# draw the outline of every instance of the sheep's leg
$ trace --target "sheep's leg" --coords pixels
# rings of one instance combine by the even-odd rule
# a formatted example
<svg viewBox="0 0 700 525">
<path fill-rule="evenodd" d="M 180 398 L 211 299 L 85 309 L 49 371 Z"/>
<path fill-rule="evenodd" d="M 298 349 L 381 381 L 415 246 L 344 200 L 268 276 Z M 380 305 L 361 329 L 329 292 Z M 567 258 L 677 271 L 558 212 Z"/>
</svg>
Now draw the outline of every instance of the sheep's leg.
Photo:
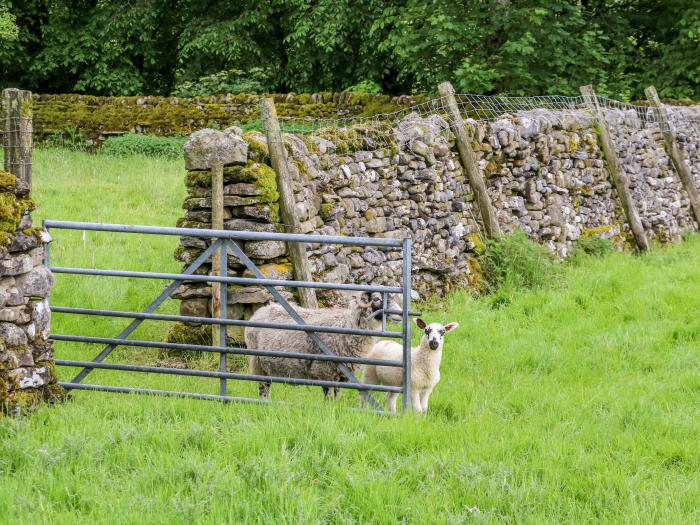
<svg viewBox="0 0 700 525">
<path fill-rule="evenodd" d="M 268 375 L 263 369 L 260 362 L 259 358 L 256 356 L 249 356 L 249 373 L 252 375 Z M 269 399 L 270 393 L 271 382 L 259 382 L 258 385 L 259 399 Z"/>
<path fill-rule="evenodd" d="M 392 413 L 396 413 L 396 406 L 399 393 L 395 392 L 387 392 L 386 395 L 387 406 L 388 410 Z"/>
<path fill-rule="evenodd" d="M 428 401 L 433 389 L 429 388 L 430 389 L 425 389 L 420 395 L 421 412 L 423 413 L 427 413 L 428 407 Z"/>
<path fill-rule="evenodd" d="M 338 399 L 340 396 L 340 389 L 336 387 L 322 387 L 324 394 L 324 400 L 327 401 Z"/>
<path fill-rule="evenodd" d="M 270 396 L 270 392 L 271 382 L 259 382 L 258 384 L 259 398 L 267 400 Z"/>
</svg>

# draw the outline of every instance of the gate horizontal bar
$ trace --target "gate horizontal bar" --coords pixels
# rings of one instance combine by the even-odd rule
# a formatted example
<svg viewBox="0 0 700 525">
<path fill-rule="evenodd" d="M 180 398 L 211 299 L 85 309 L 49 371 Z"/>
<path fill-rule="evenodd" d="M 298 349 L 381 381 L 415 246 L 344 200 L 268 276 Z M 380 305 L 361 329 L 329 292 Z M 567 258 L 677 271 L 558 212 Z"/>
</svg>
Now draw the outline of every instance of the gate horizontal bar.
<svg viewBox="0 0 700 525">
<path fill-rule="evenodd" d="M 65 382 L 58 382 L 59 385 L 66 389 L 71 390 L 102 391 L 120 393 L 130 393 L 156 395 L 175 397 L 191 398 L 207 400 L 214 400 L 226 402 L 235 402 L 261 404 L 269 404 L 273 401 L 244 397 L 238 397 L 175 391 L 114 386 Z"/>
<path fill-rule="evenodd" d="M 65 360 L 55 360 L 55 364 L 61 366 L 114 370 L 131 372 L 150 373 L 213 378 L 289 384 L 338 388 L 344 388 L 360 390 L 402 393 L 403 387 L 398 387 L 348 382 L 306 379 L 290 377 L 267 376 L 214 371 L 194 370 L 174 368 L 137 365 L 117 364 L 100 362 Z"/>
<path fill-rule="evenodd" d="M 185 275 L 177 273 L 143 272 L 133 271 L 59 267 L 51 266 L 50 270 L 55 273 L 82 275 L 125 277 L 159 279 L 198 282 L 220 282 L 232 284 L 249 285 L 294 287 L 374 292 L 385 293 L 402 293 L 402 288 L 377 285 L 362 285 L 305 281 L 248 278 L 238 277 L 226 277 L 210 275 Z"/>
<path fill-rule="evenodd" d="M 402 247 L 402 240 L 361 237 L 327 236 L 317 235 L 240 231 L 231 231 L 208 229 L 165 227 L 83 222 L 47 220 L 43 222 L 45 228 L 132 233 L 170 235 L 215 238 L 239 240 L 273 240 L 289 242 L 297 242 L 327 244 L 337 244 L 353 246 L 368 246 L 398 248 Z"/>
<path fill-rule="evenodd" d="M 187 350 L 238 355 L 247 355 L 303 359 L 336 362 L 363 364 L 394 367 L 402 367 L 402 361 L 396 361 L 366 358 L 343 356 L 330 356 L 325 354 L 295 353 L 278 351 L 216 346 L 199 345 L 180 343 L 172 343 L 138 340 L 125 340 L 112 338 L 51 334 L 49 340 L 114 345 L 164 349 Z"/>
<path fill-rule="evenodd" d="M 101 391 L 116 393 L 163 396 L 168 397 L 188 398 L 226 402 L 259 404 L 260 405 L 287 405 L 291 404 L 280 401 L 265 400 L 256 398 L 226 396 L 188 392 L 115 386 L 64 382 L 58 382 L 59 385 L 68 390 Z M 343 408 L 350 412 L 372 413 L 385 416 L 397 416 L 395 414 L 381 410 L 372 410 L 356 408 Z M 308 403 L 304 405 L 308 407 Z"/>
<path fill-rule="evenodd" d="M 398 339 L 402 338 L 402 332 L 397 332 L 339 327 L 332 327 L 317 325 L 305 325 L 278 323 L 272 323 L 244 320 L 220 319 L 205 317 L 194 317 L 175 315 L 138 312 L 119 311 L 65 307 L 51 307 L 51 312 L 85 315 L 139 319 L 144 319 L 168 321 L 180 321 L 193 323 L 226 325 L 298 331 L 370 336 L 394 338 Z"/>
</svg>

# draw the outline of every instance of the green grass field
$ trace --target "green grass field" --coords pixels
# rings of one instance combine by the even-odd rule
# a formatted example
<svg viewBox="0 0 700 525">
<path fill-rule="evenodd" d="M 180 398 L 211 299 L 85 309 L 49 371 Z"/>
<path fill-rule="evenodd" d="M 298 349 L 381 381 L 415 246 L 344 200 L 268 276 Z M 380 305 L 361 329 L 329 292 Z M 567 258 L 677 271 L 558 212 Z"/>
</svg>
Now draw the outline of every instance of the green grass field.
<svg viewBox="0 0 700 525">
<path fill-rule="evenodd" d="M 510 303 L 497 309 L 489 298 L 476 300 L 463 293 L 452 295 L 440 311 L 424 314 L 428 320 L 460 322 L 460 328 L 446 340 L 441 382 L 432 397 L 429 416 L 390 418 L 346 410 L 359 404 L 355 393 L 347 391 L 339 403 L 323 404 L 320 389 L 273 386 L 273 398 L 295 401 L 286 406 L 259 406 L 78 391 L 65 405 L 41 408 L 28 418 L 0 420 L 0 523 L 164 523 L 700 523 L 700 237 L 692 236 L 683 244 L 642 257 L 620 254 L 566 266 L 551 289 L 518 293 Z M 54 150 L 37 150 L 35 157 L 35 196 L 42 205 L 35 218 L 174 225 L 184 193 L 181 163 L 140 158 L 112 159 Z M 172 253 L 178 239 L 56 231 L 53 264 L 177 272 Z M 162 283 L 58 275 L 52 304 L 137 310 L 144 307 L 160 290 Z M 95 371 L 88 381 L 215 392 L 217 380 L 199 380 Z M 98 335 L 116 334 L 125 322 L 54 315 L 53 332 Z M 57 357 L 86 359 L 100 348 L 58 343 Z M 151 363 L 158 355 L 138 349 L 121 349 L 114 358 Z M 152 322 L 134 335 L 140 338 L 163 338 L 166 326 Z M 230 382 L 233 394 L 254 394 L 255 385 Z M 176 312 L 174 301 L 161 311 Z"/>
</svg>

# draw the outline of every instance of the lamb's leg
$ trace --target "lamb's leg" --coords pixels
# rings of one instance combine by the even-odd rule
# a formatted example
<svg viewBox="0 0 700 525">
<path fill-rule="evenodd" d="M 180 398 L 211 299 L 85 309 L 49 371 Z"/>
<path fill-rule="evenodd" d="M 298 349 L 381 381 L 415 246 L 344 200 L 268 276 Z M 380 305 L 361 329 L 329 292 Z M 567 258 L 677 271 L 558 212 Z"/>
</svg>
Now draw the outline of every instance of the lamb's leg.
<svg viewBox="0 0 700 525">
<path fill-rule="evenodd" d="M 428 388 L 423 391 L 420 395 L 421 412 L 423 413 L 427 413 L 428 407 L 428 401 L 433 389 L 432 388 Z"/>
<path fill-rule="evenodd" d="M 395 392 L 387 392 L 386 395 L 387 407 L 390 412 L 395 414 L 396 412 L 396 406 L 399 393 Z"/>
<path fill-rule="evenodd" d="M 417 390 L 419 389 L 415 389 L 411 391 L 411 399 L 412 411 L 420 413 L 421 411 L 421 404 L 420 397 L 421 391 Z"/>
<path fill-rule="evenodd" d="M 363 378 L 362 380 L 363 384 L 379 384 L 376 372 L 376 365 L 365 365 L 364 370 Z M 361 406 L 364 407 L 368 404 L 367 403 L 365 396 L 361 396 Z M 387 394 L 387 404 L 389 398 Z"/>
</svg>

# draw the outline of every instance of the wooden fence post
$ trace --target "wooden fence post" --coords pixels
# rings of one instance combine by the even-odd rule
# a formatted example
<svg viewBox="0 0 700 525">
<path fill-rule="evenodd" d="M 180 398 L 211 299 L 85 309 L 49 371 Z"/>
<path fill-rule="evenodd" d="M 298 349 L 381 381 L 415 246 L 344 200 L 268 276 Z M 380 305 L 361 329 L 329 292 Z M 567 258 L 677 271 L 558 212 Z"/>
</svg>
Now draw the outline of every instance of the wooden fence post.
<svg viewBox="0 0 700 525">
<path fill-rule="evenodd" d="M 663 134 L 667 153 L 669 154 L 673 165 L 688 195 L 691 207 L 697 223 L 700 228 L 700 198 L 691 172 L 688 166 L 684 161 L 682 153 L 676 142 L 675 132 L 671 129 L 668 117 L 667 110 L 662 106 L 656 90 L 654 86 L 650 86 L 645 89 L 645 93 L 650 103 L 654 106 L 656 115 Z"/>
<path fill-rule="evenodd" d="M 212 185 L 212 196 L 211 213 L 212 215 L 211 228 L 217 230 L 224 230 L 223 181 L 223 164 L 217 160 L 213 160 L 210 165 Z M 212 318 L 219 318 L 221 314 L 222 304 L 222 288 L 227 285 L 224 283 L 212 283 Z M 222 259 L 221 254 L 222 250 L 218 249 L 212 255 L 212 266 L 211 275 L 222 275 Z M 224 325 L 212 324 L 212 344 L 215 346 L 224 346 L 226 342 L 225 338 L 222 340 L 220 327 Z"/>
<path fill-rule="evenodd" d="M 598 134 L 609 172 L 618 194 L 629 225 L 639 251 L 649 251 L 649 243 L 643 228 L 640 217 L 629 188 L 629 179 L 621 165 L 614 145 L 611 139 L 593 87 L 588 85 L 580 88 L 587 107 L 591 111 L 595 128 Z"/>
<path fill-rule="evenodd" d="M 470 140 L 467 134 L 465 124 L 458 107 L 453 86 L 450 82 L 443 82 L 437 87 L 441 96 L 446 98 L 452 131 L 455 135 L 460 157 L 478 206 L 487 238 L 493 238 L 499 236 L 501 232 L 494 209 L 487 191 L 483 176 L 479 167 L 476 155 L 471 146 Z"/>
<path fill-rule="evenodd" d="M 296 214 L 296 202 L 288 169 L 284 145 L 273 99 L 264 96 L 260 103 L 262 120 L 266 133 L 272 168 L 275 172 L 278 191 L 280 195 L 279 201 L 281 218 L 289 233 L 300 233 L 300 224 Z M 295 280 L 311 281 L 312 277 L 306 251 L 305 243 L 288 242 L 287 246 L 292 261 Z M 315 291 L 309 288 L 298 288 L 301 305 L 308 308 L 318 308 Z"/>
<path fill-rule="evenodd" d="M 32 176 L 32 92 L 13 88 L 3 89 L 2 95 L 3 119 L 4 126 L 3 128 L 4 170 L 13 173 L 18 179 L 25 181 L 31 189 Z"/>
</svg>

